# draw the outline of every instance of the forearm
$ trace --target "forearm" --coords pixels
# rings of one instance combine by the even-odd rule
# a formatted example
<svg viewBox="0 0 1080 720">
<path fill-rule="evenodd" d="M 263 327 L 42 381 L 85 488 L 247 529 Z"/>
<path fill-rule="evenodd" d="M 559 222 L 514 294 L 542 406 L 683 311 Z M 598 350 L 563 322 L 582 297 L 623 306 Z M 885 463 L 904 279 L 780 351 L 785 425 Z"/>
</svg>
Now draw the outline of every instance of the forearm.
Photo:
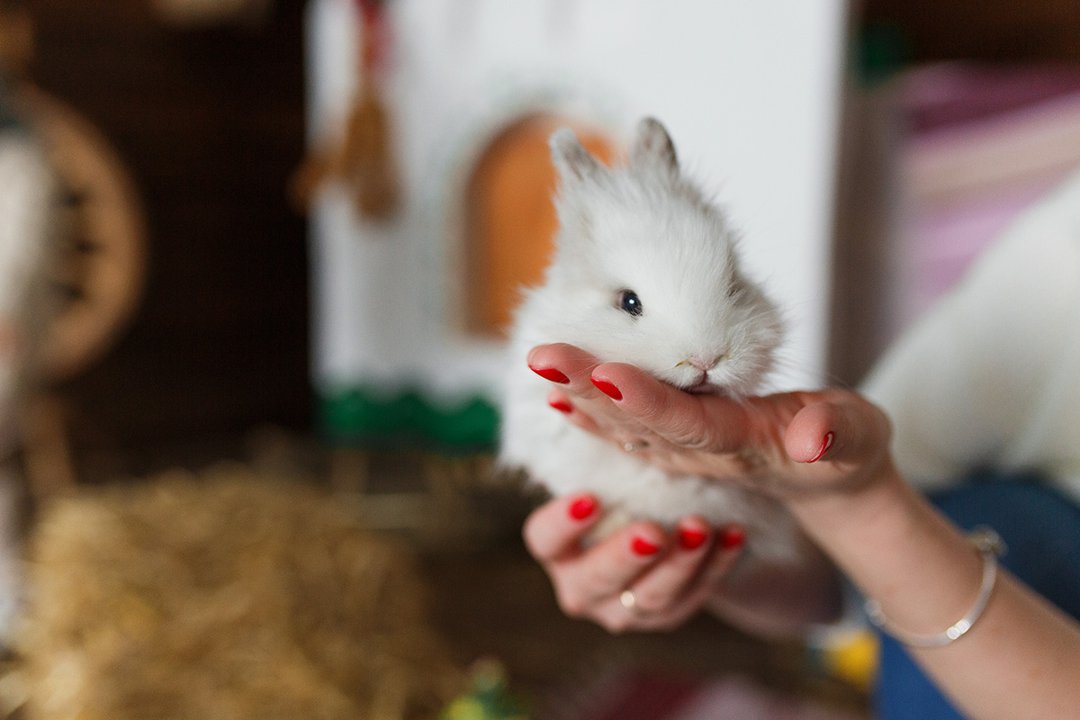
<svg viewBox="0 0 1080 720">
<path fill-rule="evenodd" d="M 867 488 L 851 494 L 829 493 L 792 502 L 792 510 L 812 538 L 821 545 L 865 594 L 878 601 L 892 624 L 915 634 L 938 634 L 969 611 L 980 583 L 982 561 L 967 539 L 902 480 L 889 465 Z M 962 710 L 975 718 L 1070 717 L 1080 713 L 1080 689 L 1073 679 L 1080 664 L 1080 628 L 1072 621 L 1003 571 L 983 615 L 967 635 L 946 647 L 912 650 L 913 656 Z"/>
</svg>

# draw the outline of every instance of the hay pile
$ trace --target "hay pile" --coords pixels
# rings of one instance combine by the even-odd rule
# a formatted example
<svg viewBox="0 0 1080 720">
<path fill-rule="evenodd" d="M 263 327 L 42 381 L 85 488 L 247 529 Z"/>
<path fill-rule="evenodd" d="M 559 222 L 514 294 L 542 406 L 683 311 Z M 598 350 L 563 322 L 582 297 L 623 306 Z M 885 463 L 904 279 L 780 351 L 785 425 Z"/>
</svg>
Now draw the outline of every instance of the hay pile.
<svg viewBox="0 0 1080 720">
<path fill-rule="evenodd" d="M 222 468 L 198 478 L 177 472 L 143 485 L 101 491 L 58 502 L 45 513 L 33 539 L 29 572 L 32 595 L 28 615 L 18 638 L 18 679 L 26 700 L 23 710 L 30 720 L 212 719 L 217 720 L 400 720 L 432 717 L 461 687 L 461 678 L 428 628 L 423 606 L 425 590 L 408 550 L 359 527 L 329 496 L 302 487 L 259 479 L 241 468 Z"/>
</svg>

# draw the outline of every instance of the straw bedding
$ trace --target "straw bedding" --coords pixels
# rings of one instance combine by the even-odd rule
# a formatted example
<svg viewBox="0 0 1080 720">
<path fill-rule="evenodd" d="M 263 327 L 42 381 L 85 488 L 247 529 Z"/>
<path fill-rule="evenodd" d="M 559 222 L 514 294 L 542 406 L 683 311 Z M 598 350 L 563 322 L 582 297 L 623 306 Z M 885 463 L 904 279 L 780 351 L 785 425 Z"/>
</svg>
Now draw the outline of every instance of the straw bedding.
<svg viewBox="0 0 1080 720">
<path fill-rule="evenodd" d="M 424 586 L 409 548 L 360 527 L 332 496 L 307 487 L 259 478 L 240 467 L 221 467 L 196 476 L 178 471 L 140 484 L 86 492 L 47 507 L 37 527 L 30 550 L 28 611 L 16 642 L 17 668 L 1 685 L 6 695 L 31 720 L 215 719 L 407 720 L 432 717 L 461 687 L 461 678 L 424 616 Z"/>
</svg>

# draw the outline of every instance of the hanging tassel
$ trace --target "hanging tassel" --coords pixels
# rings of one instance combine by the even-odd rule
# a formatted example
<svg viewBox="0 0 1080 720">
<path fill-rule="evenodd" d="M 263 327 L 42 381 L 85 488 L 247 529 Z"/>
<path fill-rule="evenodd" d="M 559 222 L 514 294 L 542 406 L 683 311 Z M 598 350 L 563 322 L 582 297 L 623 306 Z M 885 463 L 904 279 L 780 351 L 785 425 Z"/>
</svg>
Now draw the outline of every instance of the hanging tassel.
<svg viewBox="0 0 1080 720">
<path fill-rule="evenodd" d="M 333 178 L 345 183 L 359 213 L 365 217 L 380 220 L 388 219 L 397 211 L 400 199 L 400 189 L 393 150 L 392 123 L 380 89 L 388 42 L 383 0 L 356 0 L 361 20 L 360 25 L 362 51 L 359 58 L 359 91 L 349 112 L 342 144 L 328 152 L 315 152 L 307 159 L 294 178 L 292 185 L 293 200 L 302 207 L 307 207 L 316 188 L 326 179 Z"/>
<path fill-rule="evenodd" d="M 356 206 L 362 215 L 377 219 L 386 219 L 396 211 L 399 198 L 399 188 L 395 162 L 392 153 L 392 138 L 391 123 L 380 91 L 389 41 L 388 31 L 384 9 L 385 0 L 357 0 L 361 17 L 362 51 L 360 61 L 360 93 L 353 107 L 348 123 L 343 151 L 344 167 L 344 179 L 352 190 Z"/>
</svg>

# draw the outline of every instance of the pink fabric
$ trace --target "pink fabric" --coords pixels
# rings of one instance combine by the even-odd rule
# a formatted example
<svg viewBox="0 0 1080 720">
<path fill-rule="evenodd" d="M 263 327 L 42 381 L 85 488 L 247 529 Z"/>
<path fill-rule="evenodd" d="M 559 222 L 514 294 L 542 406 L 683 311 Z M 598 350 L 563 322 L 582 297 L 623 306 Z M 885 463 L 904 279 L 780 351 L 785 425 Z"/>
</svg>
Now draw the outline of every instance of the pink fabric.
<svg viewBox="0 0 1080 720">
<path fill-rule="evenodd" d="M 900 232 L 902 271 L 901 307 L 896 308 L 897 327 L 920 315 L 961 277 L 970 264 L 1021 212 L 1036 202 L 1073 170 L 1067 159 L 1057 166 L 1031 165 L 1023 140 L 1044 137 L 1048 122 L 1080 125 L 1080 65 L 992 67 L 958 63 L 923 68 L 911 73 L 902 84 L 901 108 L 911 133 L 900 149 L 902 163 L 924 163 L 936 157 L 963 157 L 970 177 L 997 178 L 983 187 L 968 188 L 963 197 L 940 203 L 920 202 L 920 188 L 909 185 L 905 194 L 913 199 Z M 1078 154 L 1078 148 L 1062 148 L 1062 158 Z M 984 176 L 979 164 L 986 164 Z M 989 149 L 983 156 L 979 148 Z"/>
<path fill-rule="evenodd" d="M 947 127 L 964 126 L 983 119 L 996 117 L 1054 99 L 1080 93 L 1080 70 L 1073 64 L 990 67 L 966 63 L 948 63 L 925 68 L 913 73 L 905 84 L 905 107 L 912 130 L 917 135 L 924 135 Z"/>
</svg>

